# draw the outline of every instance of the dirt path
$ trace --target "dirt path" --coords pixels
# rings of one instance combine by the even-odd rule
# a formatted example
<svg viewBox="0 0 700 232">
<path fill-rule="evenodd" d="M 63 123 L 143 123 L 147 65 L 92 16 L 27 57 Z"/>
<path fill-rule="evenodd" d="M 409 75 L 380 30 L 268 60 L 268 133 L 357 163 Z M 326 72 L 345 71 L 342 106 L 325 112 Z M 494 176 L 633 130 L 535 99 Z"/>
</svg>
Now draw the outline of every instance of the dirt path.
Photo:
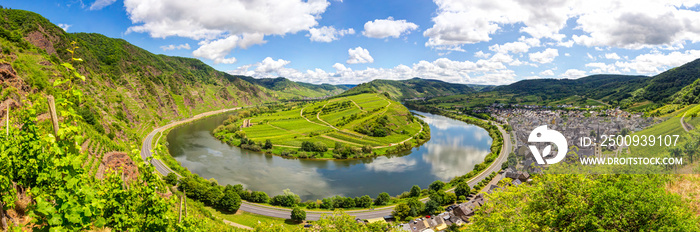
<svg viewBox="0 0 700 232">
<path fill-rule="evenodd" d="M 227 219 L 222 219 L 224 223 L 225 223 L 232 226 L 243 229 L 249 230 L 253 230 L 253 228 L 251 227 L 240 224 L 226 220 Z"/>
<path fill-rule="evenodd" d="M 686 132 L 688 132 L 693 129 L 692 125 L 687 124 L 684 120 L 684 118 L 687 112 L 684 112 L 684 113 L 680 119 L 680 122 L 683 128 Z"/>
<path fill-rule="evenodd" d="M 311 123 L 316 124 L 322 126 L 328 126 L 326 125 L 325 125 L 314 122 L 303 116 L 303 112 L 305 108 L 302 108 L 300 112 L 300 116 L 306 120 L 307 121 Z"/>
<path fill-rule="evenodd" d="M 352 103 L 356 105 L 357 108 L 363 112 L 368 112 L 366 111 L 361 107 L 353 100 L 351 99 L 349 99 Z"/>
<path fill-rule="evenodd" d="M 318 112 L 316 116 L 318 120 L 324 123 L 328 126 L 336 130 L 337 131 L 338 131 L 340 130 L 329 123 L 324 121 L 325 120 L 320 119 L 320 112 L 321 114 L 323 107 L 324 109 L 326 105 L 327 105 L 329 101 L 327 101 L 326 104 L 325 103 L 321 109 L 322 110 Z"/>
</svg>

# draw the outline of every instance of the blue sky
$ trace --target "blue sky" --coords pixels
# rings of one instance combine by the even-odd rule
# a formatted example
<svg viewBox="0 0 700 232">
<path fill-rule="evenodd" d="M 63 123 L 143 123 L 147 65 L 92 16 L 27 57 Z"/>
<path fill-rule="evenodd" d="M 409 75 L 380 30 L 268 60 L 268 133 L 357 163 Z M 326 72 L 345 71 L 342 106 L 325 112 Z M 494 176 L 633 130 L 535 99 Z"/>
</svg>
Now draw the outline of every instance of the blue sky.
<svg viewBox="0 0 700 232">
<path fill-rule="evenodd" d="M 355 84 L 377 79 L 409 79 L 415 77 L 435 79 L 458 83 L 483 84 L 508 84 L 522 79 L 541 78 L 575 78 L 602 73 L 654 75 L 700 57 L 700 20 L 699 3 L 687 1 L 619 0 L 599 2 L 581 0 L 577 1 L 539 0 L 532 1 L 504 0 L 367 1 L 363 0 L 260 0 L 256 1 L 230 0 L 179 1 L 173 0 L 88 0 L 50 1 L 10 0 L 0 3 L 5 7 L 37 12 L 70 32 L 92 32 L 126 40 L 153 53 L 197 58 L 221 71 L 258 77 L 272 77 L 283 76 L 293 80 L 314 83 Z"/>
</svg>

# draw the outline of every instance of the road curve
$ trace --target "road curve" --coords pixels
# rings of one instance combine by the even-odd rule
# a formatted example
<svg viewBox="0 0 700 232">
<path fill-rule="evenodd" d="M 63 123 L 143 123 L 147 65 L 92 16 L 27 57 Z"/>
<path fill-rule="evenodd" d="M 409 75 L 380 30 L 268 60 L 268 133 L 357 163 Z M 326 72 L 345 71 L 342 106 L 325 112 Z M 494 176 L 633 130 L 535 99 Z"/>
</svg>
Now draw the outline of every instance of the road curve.
<svg viewBox="0 0 700 232">
<path fill-rule="evenodd" d="M 467 181 L 470 187 L 474 186 L 484 179 L 493 172 L 499 171 L 502 163 L 506 161 L 508 155 L 512 149 L 510 135 L 503 130 L 501 126 L 497 126 L 502 135 L 504 143 L 500 153 L 498 157 L 487 169 L 471 179 Z M 208 112 L 197 115 L 189 119 L 173 122 L 164 126 L 157 128 L 152 131 L 144 138 L 141 153 L 142 158 L 146 163 L 148 158 L 152 156 L 152 141 L 156 134 L 177 125 L 195 120 L 205 116 L 221 113 L 232 110 L 240 109 L 240 107 L 235 108 Z M 239 210 L 251 213 L 267 216 L 287 219 L 291 219 L 291 209 L 269 206 L 243 201 Z M 388 206 L 370 210 L 368 209 L 344 211 L 348 214 L 361 219 L 365 219 L 376 218 L 390 215 L 393 210 L 394 206 Z M 154 166 L 157 171 L 164 176 L 173 171 L 164 164 L 159 159 L 153 158 L 150 163 Z M 322 215 L 333 213 L 330 211 L 307 211 L 307 220 L 314 221 L 320 219 Z M 428 200 L 424 197 L 423 202 Z M 455 188 L 448 190 L 452 192 Z"/>
</svg>

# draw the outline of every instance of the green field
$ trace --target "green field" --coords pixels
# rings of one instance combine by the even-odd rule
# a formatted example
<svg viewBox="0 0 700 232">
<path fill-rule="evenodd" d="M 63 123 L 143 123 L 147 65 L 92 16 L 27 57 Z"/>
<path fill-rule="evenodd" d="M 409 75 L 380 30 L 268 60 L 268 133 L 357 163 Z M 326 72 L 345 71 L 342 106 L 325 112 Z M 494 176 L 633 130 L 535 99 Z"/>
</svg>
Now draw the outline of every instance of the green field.
<svg viewBox="0 0 700 232">
<path fill-rule="evenodd" d="M 680 136 L 677 143 L 680 144 L 686 140 L 685 134 L 689 134 L 683 128 L 680 122 L 682 116 L 686 113 L 685 121 L 697 128 L 700 124 L 700 118 L 694 117 L 688 117 L 689 113 L 694 113 L 700 111 L 700 105 L 691 105 L 672 113 L 667 114 L 664 121 L 655 125 L 634 133 L 636 135 L 658 136 L 673 135 L 678 135 Z M 635 155 L 646 157 L 657 156 L 669 153 L 668 148 L 663 146 L 647 146 L 645 147 L 637 146 L 630 147 L 630 152 Z"/>
<path fill-rule="evenodd" d="M 338 143 L 355 155 L 342 157 L 345 158 L 355 158 L 380 155 L 395 151 L 400 147 L 404 150 L 425 141 L 429 134 L 427 129 L 423 130 L 422 122 L 411 114 L 407 108 L 397 102 L 390 100 L 384 95 L 370 93 L 333 98 L 328 100 L 309 102 L 294 102 L 272 109 L 264 109 L 259 112 L 255 111 L 249 115 L 241 112 L 243 116 L 228 120 L 222 125 L 226 130 L 215 130 L 215 135 L 222 140 L 233 145 L 242 146 L 239 140 L 242 136 L 234 134 L 239 130 L 245 133 L 245 138 L 262 147 L 265 142 L 269 140 L 274 146 L 269 152 L 275 154 L 280 154 L 286 150 L 289 156 L 308 158 L 338 158 L 333 151 Z M 302 145 L 306 142 L 326 145 L 328 151 L 315 151 L 303 150 Z M 242 127 L 244 120 L 249 120 L 251 125 L 247 127 Z M 307 152 L 313 154 L 304 154 L 312 157 L 304 157 L 298 152 Z M 362 152 L 358 151 L 364 148 Z"/>
</svg>

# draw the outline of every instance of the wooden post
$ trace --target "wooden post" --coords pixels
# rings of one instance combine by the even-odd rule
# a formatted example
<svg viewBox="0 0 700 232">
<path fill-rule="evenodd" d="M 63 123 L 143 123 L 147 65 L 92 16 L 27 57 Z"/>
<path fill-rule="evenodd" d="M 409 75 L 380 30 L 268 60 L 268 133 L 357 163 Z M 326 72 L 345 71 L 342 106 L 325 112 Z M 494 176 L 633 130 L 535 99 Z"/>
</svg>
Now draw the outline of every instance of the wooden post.
<svg viewBox="0 0 700 232">
<path fill-rule="evenodd" d="M 185 204 L 184 205 L 185 213 L 184 214 L 186 219 L 187 215 L 187 205 L 186 198 L 187 200 L 186 191 L 187 190 L 183 189 L 183 194 L 184 202 Z"/>
<path fill-rule="evenodd" d="M 9 120 L 10 110 L 11 104 L 9 104 L 7 105 L 6 120 L 6 137 L 9 137 Z"/>
<path fill-rule="evenodd" d="M 5 218 L 4 204 L 1 200 L 0 202 L 0 215 L 3 228 L 3 229 L 7 231 L 8 229 L 6 217 Z"/>
<path fill-rule="evenodd" d="M 180 198 L 179 213 L 178 224 L 181 223 L 182 218 L 182 214 L 183 200 L 184 196 L 181 196 Z"/>
<path fill-rule="evenodd" d="M 54 97 L 51 95 L 50 94 L 47 98 L 49 106 L 49 111 L 53 125 L 54 133 L 55 136 L 58 136 L 58 132 L 59 128 L 57 115 L 55 105 Z"/>
</svg>

